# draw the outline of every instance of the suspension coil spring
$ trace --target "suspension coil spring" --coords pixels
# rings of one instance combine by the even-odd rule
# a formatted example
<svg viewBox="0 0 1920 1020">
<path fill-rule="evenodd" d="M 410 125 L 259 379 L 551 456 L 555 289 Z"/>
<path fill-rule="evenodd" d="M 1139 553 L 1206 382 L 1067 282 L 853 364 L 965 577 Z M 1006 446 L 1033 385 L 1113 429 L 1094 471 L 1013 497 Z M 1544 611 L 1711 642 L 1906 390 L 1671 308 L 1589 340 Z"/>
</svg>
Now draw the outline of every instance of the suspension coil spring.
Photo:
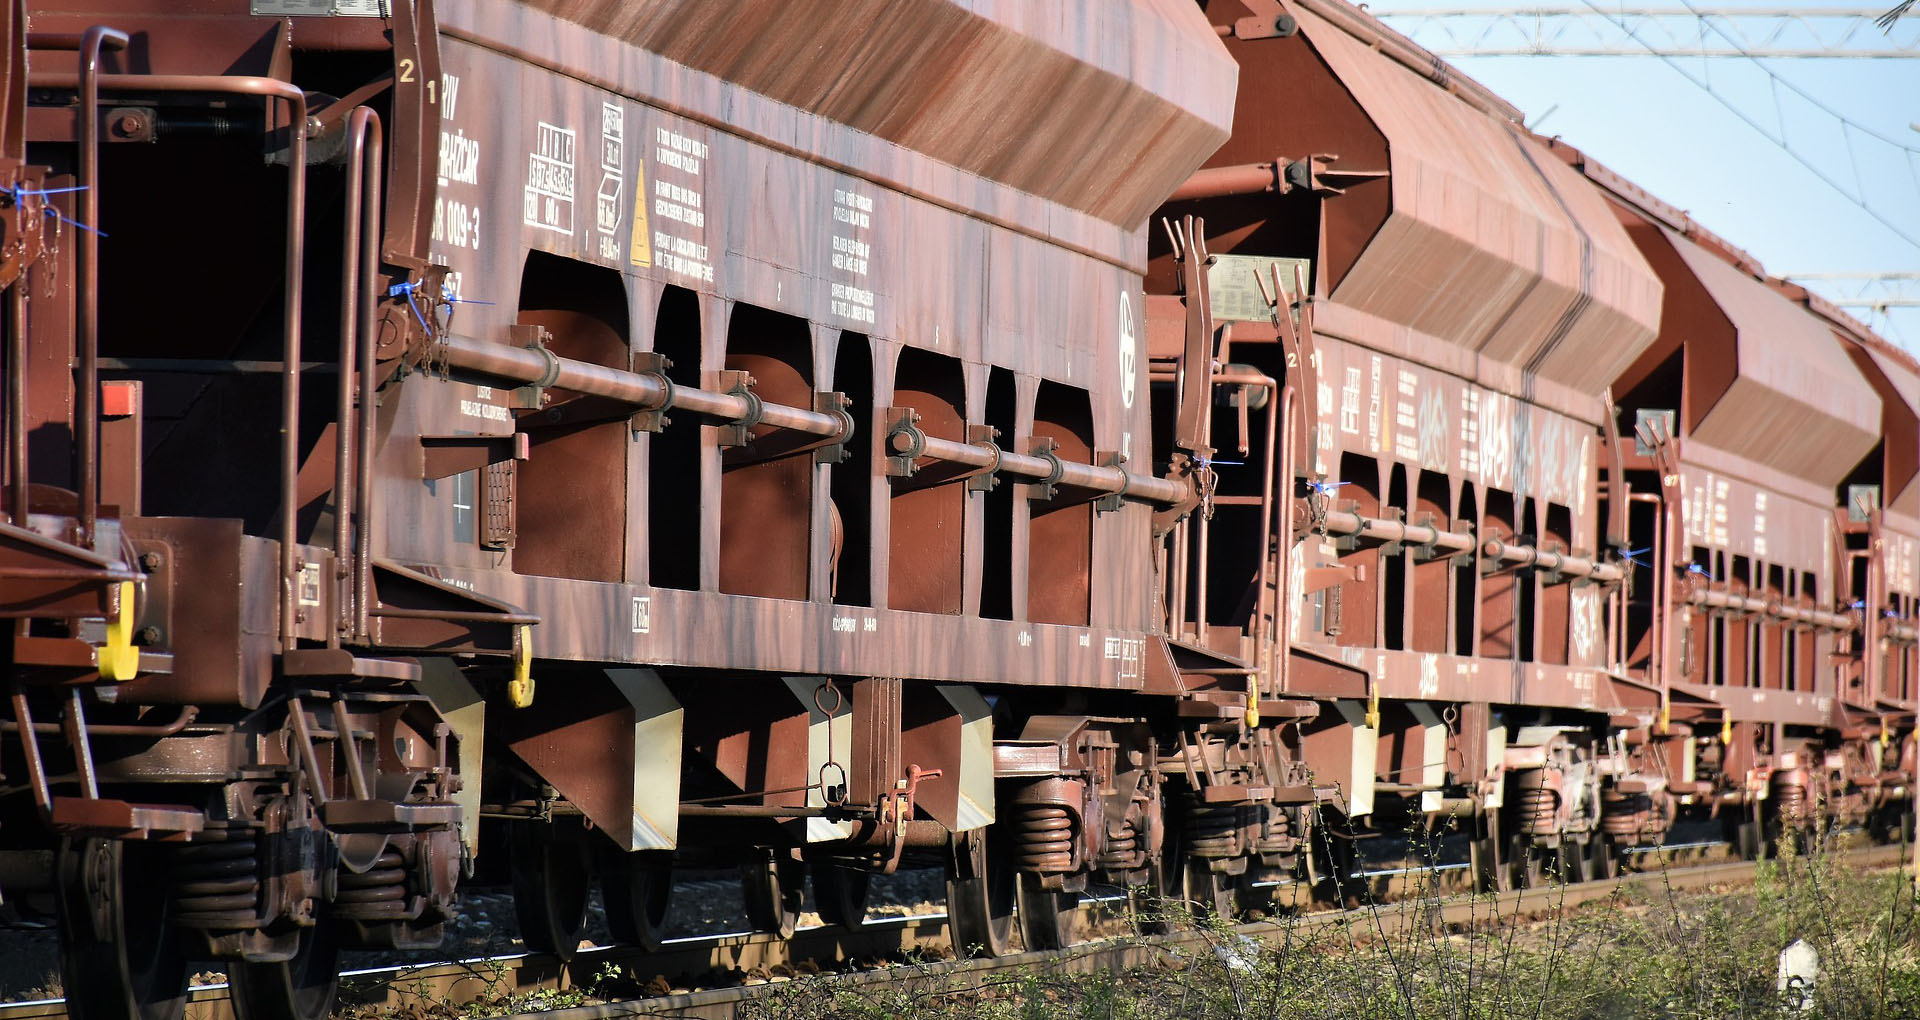
<svg viewBox="0 0 1920 1020">
<path fill-rule="evenodd" d="M 196 927 L 246 927 L 254 921 L 260 890 L 257 837 L 243 831 L 226 839 L 192 843 L 175 848 L 171 871 L 177 921 Z"/>
<path fill-rule="evenodd" d="M 399 919 L 408 916 L 405 857 L 396 849 L 389 845 L 366 871 L 357 873 L 342 867 L 337 874 L 336 908 L 342 914 L 359 919 Z"/>
<path fill-rule="evenodd" d="M 1784 821 L 1799 822 L 1807 817 L 1808 793 L 1804 773 L 1797 769 L 1775 771 L 1771 776 L 1769 794 L 1775 815 Z"/>
<path fill-rule="evenodd" d="M 1517 784 L 1519 788 L 1514 799 L 1517 831 L 1525 835 L 1550 835 L 1558 830 L 1559 794 L 1545 785 L 1544 770 L 1531 770 L 1520 774 Z"/>
<path fill-rule="evenodd" d="M 1128 868 L 1136 865 L 1138 853 L 1142 845 L 1141 833 L 1130 820 L 1120 827 L 1117 833 L 1110 829 L 1106 844 L 1098 858 L 1101 868 L 1112 869 Z"/>
<path fill-rule="evenodd" d="M 1650 835 L 1659 832 L 1652 795 L 1644 793 L 1626 793 L 1609 788 L 1601 794 L 1601 828 L 1605 834 L 1622 843 L 1637 842 L 1642 835 Z"/>
<path fill-rule="evenodd" d="M 1074 820 L 1070 811 L 1063 805 L 1051 803 L 1022 803 L 1013 805 L 1012 825 L 1016 840 L 1014 851 L 1015 864 L 1019 870 L 1040 873 L 1064 873 L 1074 870 Z"/>
<path fill-rule="evenodd" d="M 1189 803 L 1186 820 L 1189 851 L 1193 857 L 1210 858 L 1238 857 L 1242 851 L 1240 836 L 1241 822 L 1239 808 L 1232 806 L 1214 805 L 1195 800 Z"/>
<path fill-rule="evenodd" d="M 1254 848 L 1257 853 L 1268 854 L 1287 853 L 1297 848 L 1298 844 L 1291 831 L 1291 820 L 1285 810 L 1268 806 L 1260 808 L 1264 821 Z"/>
</svg>

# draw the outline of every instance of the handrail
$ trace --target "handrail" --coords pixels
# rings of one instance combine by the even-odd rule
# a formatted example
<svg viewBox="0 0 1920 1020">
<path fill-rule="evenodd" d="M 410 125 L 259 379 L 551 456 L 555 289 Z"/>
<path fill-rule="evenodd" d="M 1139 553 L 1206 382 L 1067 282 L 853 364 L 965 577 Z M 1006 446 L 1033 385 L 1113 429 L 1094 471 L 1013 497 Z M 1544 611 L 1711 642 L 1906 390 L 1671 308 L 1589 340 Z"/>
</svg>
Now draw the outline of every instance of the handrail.
<svg viewBox="0 0 1920 1020">
<path fill-rule="evenodd" d="M 1290 691 L 1291 654 L 1293 635 L 1293 602 L 1291 558 L 1295 539 L 1290 527 L 1278 545 L 1278 560 L 1275 580 L 1276 600 L 1274 625 L 1279 631 L 1271 672 L 1273 694 L 1283 694 Z M 1281 461 L 1280 480 L 1290 491 L 1296 483 L 1296 422 L 1299 395 L 1290 381 L 1282 387 L 1279 401 L 1282 426 L 1280 454 Z M 1256 646 L 1256 653 L 1266 646 Z"/>
<path fill-rule="evenodd" d="M 246 95 L 287 104 L 288 164 L 287 238 L 284 262 L 285 290 L 283 325 L 282 388 L 283 403 L 280 492 L 282 509 L 280 563 L 281 580 L 280 635 L 283 650 L 294 647 L 297 620 L 296 579 L 298 441 L 304 248 L 304 214 L 307 142 L 307 106 L 305 92 L 290 83 L 276 79 L 250 76 L 105 74 L 94 77 L 95 90 Z M 79 76 L 53 72 L 29 73 L 29 85 L 38 88 L 77 89 L 82 85 Z"/>
<path fill-rule="evenodd" d="M 95 24 L 77 36 L 36 33 L 28 35 L 28 49 L 74 49 L 79 61 L 73 84 L 80 106 L 77 128 L 76 184 L 79 209 L 77 236 L 77 290 L 75 325 L 79 364 L 76 385 L 75 472 L 79 506 L 79 543 L 91 548 L 97 528 L 98 506 L 98 257 L 96 229 L 99 210 L 98 143 L 100 56 L 104 49 L 124 50 L 130 42 L 127 32 Z M 21 455 L 15 469 L 22 479 L 16 491 L 18 523 L 25 524 L 25 457 Z M 24 303 L 17 302 L 13 331 L 25 334 Z M 9 372 L 18 377 L 24 376 L 24 364 L 9 364 Z M 24 418 L 24 392 L 16 405 Z"/>
<path fill-rule="evenodd" d="M 373 533 L 375 518 L 373 511 L 373 466 L 376 441 L 376 417 L 372 409 L 372 396 L 377 388 L 376 342 L 377 294 L 365 294 L 360 304 L 358 332 L 358 426 L 360 434 L 356 486 L 356 527 L 353 540 L 356 569 L 352 602 L 355 610 L 354 637 L 366 640 L 370 627 L 368 615 L 372 601 Z M 377 222 L 382 200 L 381 171 L 383 139 L 378 116 L 371 119 L 367 158 L 375 167 L 364 185 L 364 214 L 370 222 Z M 380 231 L 363 229 L 360 236 L 364 283 L 377 280 L 381 239 Z"/>
<path fill-rule="evenodd" d="M 126 32 L 95 24 L 84 31 L 79 49 L 78 89 L 80 98 L 78 199 L 81 226 L 76 231 L 78 278 L 76 321 L 81 377 L 76 406 L 77 427 L 81 543 L 90 547 L 94 542 L 98 516 L 99 400 L 98 273 L 99 171 L 98 167 L 99 59 L 103 47 L 110 42 L 114 49 L 124 49 L 130 40 Z"/>
<path fill-rule="evenodd" d="M 7 404 L 5 411 L 10 489 L 9 498 L 9 514 L 13 525 L 23 529 L 28 528 L 30 503 L 28 474 L 27 395 L 25 366 L 28 356 L 27 319 L 27 276 L 24 272 L 9 288 L 6 380 Z"/>
<path fill-rule="evenodd" d="M 334 539 L 336 591 L 342 591 L 328 645 L 336 648 L 343 629 L 357 639 L 365 634 L 365 594 L 370 588 L 371 471 L 373 455 L 372 373 L 379 217 L 381 210 L 381 173 L 384 139 L 380 118 L 364 105 L 350 112 L 347 128 L 347 188 L 343 222 L 340 360 L 336 418 L 335 534 Z M 365 362 L 365 379 L 356 366 Z"/>
</svg>

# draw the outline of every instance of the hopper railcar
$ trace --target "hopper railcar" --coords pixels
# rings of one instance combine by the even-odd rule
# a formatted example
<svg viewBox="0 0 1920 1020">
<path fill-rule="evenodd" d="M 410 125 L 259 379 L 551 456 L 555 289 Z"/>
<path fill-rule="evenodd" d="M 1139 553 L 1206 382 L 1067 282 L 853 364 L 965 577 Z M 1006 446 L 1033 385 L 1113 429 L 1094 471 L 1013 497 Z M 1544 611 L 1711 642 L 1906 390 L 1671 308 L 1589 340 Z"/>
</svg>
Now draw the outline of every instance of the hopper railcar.
<svg viewBox="0 0 1920 1020">
<path fill-rule="evenodd" d="M 0 892 L 57 918 L 76 1017 L 177 1017 L 189 959 L 224 960 L 247 1017 L 321 1017 L 330 1006 L 342 947 L 434 945 L 470 869 L 506 866 L 527 945 L 570 956 L 597 884 L 619 939 L 657 943 L 676 867 L 737 867 L 754 926 L 791 933 L 808 883 L 827 922 L 859 925 L 870 875 L 907 865 L 945 868 L 952 935 L 966 952 L 1064 946 L 1089 883 L 1116 882 L 1234 914 L 1283 873 L 1340 893 L 1360 836 L 1458 826 L 1485 886 L 1605 873 L 1688 811 L 1721 817 L 1749 850 L 1836 820 L 1892 830 L 1911 810 L 1920 366 L 1579 153 L 1525 132 L 1516 111 L 1338 0 L 811 3 L 102 0 L 54 7 L 8 4 L 0 123 L 7 434 L 0 542 L 7 698 L 0 710 Z"/>
</svg>

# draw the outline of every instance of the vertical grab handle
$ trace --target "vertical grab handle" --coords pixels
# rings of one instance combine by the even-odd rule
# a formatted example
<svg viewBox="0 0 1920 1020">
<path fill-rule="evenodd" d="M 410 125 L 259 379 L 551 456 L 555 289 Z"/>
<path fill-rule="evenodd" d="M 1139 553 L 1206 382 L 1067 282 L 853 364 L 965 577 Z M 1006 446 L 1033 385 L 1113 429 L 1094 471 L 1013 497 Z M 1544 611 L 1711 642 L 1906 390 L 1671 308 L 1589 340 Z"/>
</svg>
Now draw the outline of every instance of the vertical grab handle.
<svg viewBox="0 0 1920 1020">
<path fill-rule="evenodd" d="M 77 229 L 76 236 L 78 262 L 77 329 L 80 361 L 76 413 L 79 447 L 76 465 L 80 506 L 81 544 L 89 548 L 94 544 L 98 512 L 99 387 L 98 284 L 98 235 L 91 229 Z M 98 157 L 99 87 L 99 62 L 102 49 L 122 50 L 130 40 L 124 31 L 96 24 L 85 31 L 79 45 L 78 200 L 81 210 L 79 222 L 90 228 L 99 223 Z"/>
<path fill-rule="evenodd" d="M 367 569 L 373 423 L 369 405 L 371 397 L 378 236 L 384 139 L 380 119 L 370 108 L 358 107 L 349 114 L 341 277 L 343 282 L 340 308 L 339 379 L 336 414 L 335 535 L 335 590 L 342 593 L 328 644 L 337 648 L 343 632 L 356 640 L 364 636 L 366 586 L 361 580 Z"/>
</svg>

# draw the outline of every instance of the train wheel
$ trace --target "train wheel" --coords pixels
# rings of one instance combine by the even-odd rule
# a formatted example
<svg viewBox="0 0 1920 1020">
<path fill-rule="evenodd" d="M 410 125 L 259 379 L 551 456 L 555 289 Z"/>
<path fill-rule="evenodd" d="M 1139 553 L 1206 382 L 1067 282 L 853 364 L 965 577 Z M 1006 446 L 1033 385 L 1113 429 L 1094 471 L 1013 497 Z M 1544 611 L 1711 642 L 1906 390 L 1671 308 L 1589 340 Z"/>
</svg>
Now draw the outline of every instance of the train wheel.
<svg viewBox="0 0 1920 1020">
<path fill-rule="evenodd" d="M 1345 838 L 1336 835 L 1332 823 L 1325 818 L 1314 828 L 1309 844 L 1307 872 L 1314 896 L 1335 904 L 1344 902 L 1353 883 L 1352 873 L 1356 859 L 1356 845 L 1350 835 Z"/>
<path fill-rule="evenodd" d="M 1272 916 L 1278 912 L 1278 886 L 1274 882 L 1263 883 L 1257 880 L 1252 868 L 1247 873 L 1237 878 L 1235 888 L 1239 915 L 1250 920 L 1261 920 Z"/>
<path fill-rule="evenodd" d="M 651 951 L 660 949 L 669 909 L 672 874 L 672 855 L 670 851 L 648 851 L 628 852 L 616 850 L 603 865 L 600 881 L 608 925 L 614 937 L 623 943 Z"/>
<path fill-rule="evenodd" d="M 1904 845 L 1912 840 L 1915 826 L 1915 818 L 1910 801 L 1878 807 L 1870 817 L 1869 830 L 1874 841 L 1879 843 Z"/>
<path fill-rule="evenodd" d="M 751 861 L 742 866 L 742 886 L 744 902 L 750 925 L 756 931 L 772 933 L 782 938 L 790 937 L 796 929 L 799 914 L 804 902 L 805 863 L 769 851 L 764 858 Z"/>
<path fill-rule="evenodd" d="M 1185 865 L 1183 897 L 1196 918 L 1218 917 L 1232 920 L 1236 915 L 1239 901 L 1237 876 L 1212 870 L 1207 859 L 1189 858 Z"/>
<path fill-rule="evenodd" d="M 1165 864 L 1158 858 L 1148 864 L 1148 878 L 1145 886 L 1128 890 L 1129 907 L 1141 934 L 1166 934 L 1174 929 L 1174 914 L 1177 909 L 1177 891 L 1168 877 Z"/>
<path fill-rule="evenodd" d="M 1589 876 L 1596 880 L 1605 880 L 1615 878 L 1619 871 L 1619 851 L 1606 836 L 1595 834 L 1590 839 L 1588 846 Z"/>
<path fill-rule="evenodd" d="M 1011 950 L 1016 898 L 1015 873 L 1010 862 L 980 831 L 960 834 L 963 844 L 957 851 L 968 858 L 965 877 L 950 871 L 947 885 L 949 930 L 956 955 L 995 957 L 1007 955 Z"/>
<path fill-rule="evenodd" d="M 1062 949 L 1073 944 L 1077 936 L 1079 897 L 1078 893 L 1049 891 L 1041 888 L 1041 876 L 1024 872 L 1019 874 L 1017 886 L 1018 919 L 1027 951 L 1036 951 Z"/>
<path fill-rule="evenodd" d="M 1761 852 L 1760 826 L 1751 814 L 1728 814 L 1722 815 L 1722 833 L 1724 839 L 1738 857 L 1745 860 L 1758 860 Z"/>
<path fill-rule="evenodd" d="M 1866 822 L 1866 830 L 1871 841 L 1876 844 L 1887 844 L 1897 841 L 1899 833 L 1895 826 L 1897 822 L 1897 812 L 1882 804 L 1870 810 Z"/>
<path fill-rule="evenodd" d="M 515 910 L 523 940 L 530 951 L 551 954 L 568 961 L 574 956 L 585 930 L 592 884 L 592 863 L 586 831 L 575 820 L 563 819 L 552 824 L 520 823 L 509 826 Z"/>
<path fill-rule="evenodd" d="M 63 983 L 69 991 L 67 1007 L 71 1020 L 176 1020 L 184 1014 L 189 969 L 177 939 L 171 938 L 167 923 L 169 881 L 157 866 L 155 848 L 112 839 L 63 840 L 56 854 L 56 888 Z"/>
<path fill-rule="evenodd" d="M 1497 816 L 1484 816 L 1468 849 L 1475 892 L 1495 893 L 1512 889 L 1511 876 L 1503 861 L 1501 853 L 1502 843 L 1498 831 Z"/>
<path fill-rule="evenodd" d="M 1528 889 L 1545 885 L 1545 874 L 1542 858 L 1533 845 L 1530 837 L 1516 833 L 1510 840 L 1508 846 L 1508 858 L 1514 888 Z"/>
<path fill-rule="evenodd" d="M 811 877 L 817 907 L 823 923 L 855 930 L 865 924 L 871 875 L 867 870 L 831 864 L 817 864 L 812 868 Z"/>
<path fill-rule="evenodd" d="M 1588 842 L 1598 841 L 1599 837 L 1589 836 L 1588 841 L 1583 842 L 1570 837 L 1563 840 L 1558 855 L 1558 863 L 1561 880 L 1569 884 L 1585 882 L 1590 879 L 1590 859 Z"/>
<path fill-rule="evenodd" d="M 339 942 L 333 926 L 324 922 L 300 931 L 297 950 L 290 960 L 272 963 L 233 962 L 229 967 L 230 985 L 237 1015 L 243 1020 L 325 1020 L 333 1011 L 339 984 Z"/>
</svg>

